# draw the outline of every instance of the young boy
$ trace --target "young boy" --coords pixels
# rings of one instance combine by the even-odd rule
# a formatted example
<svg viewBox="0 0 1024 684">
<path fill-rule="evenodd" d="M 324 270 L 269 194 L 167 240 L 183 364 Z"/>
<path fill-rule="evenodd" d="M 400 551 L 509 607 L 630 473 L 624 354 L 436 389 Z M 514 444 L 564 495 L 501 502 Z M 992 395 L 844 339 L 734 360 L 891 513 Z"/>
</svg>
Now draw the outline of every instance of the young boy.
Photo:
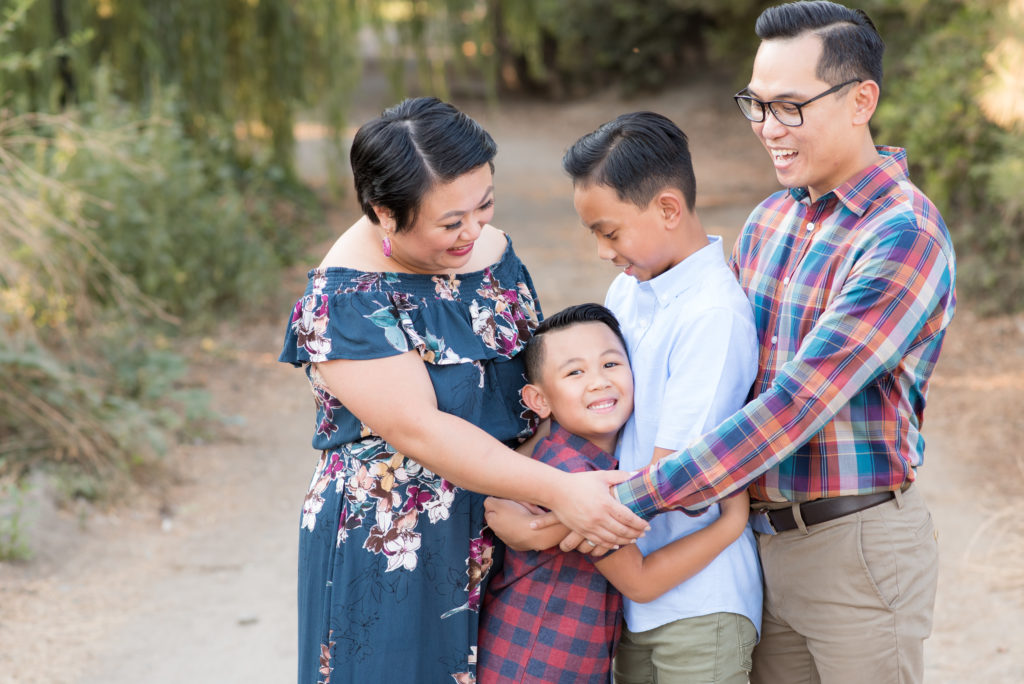
<svg viewBox="0 0 1024 684">
<path fill-rule="evenodd" d="M 695 211 L 695 181 L 686 135 L 669 119 L 647 111 L 623 115 L 578 140 L 564 155 L 563 166 L 574 182 L 574 204 L 582 221 L 597 240 L 599 256 L 624 269 L 609 288 L 605 302 L 621 322 L 636 381 L 634 413 L 625 426 L 618 448 L 620 468 L 633 471 L 688 445 L 744 405 L 757 369 L 758 343 L 750 303 L 725 262 L 720 237 L 708 238 Z M 749 528 L 699 573 L 650 603 L 627 598 L 624 607 L 626 625 L 615 660 L 615 684 L 682 682 L 724 682 L 746 684 L 761 617 L 762 584 L 754 537 Z M 692 517 L 678 510 L 653 517 L 650 531 L 636 543 L 644 555 L 713 523 L 719 513 L 713 505 L 706 516 Z"/>
<path fill-rule="evenodd" d="M 477 676 L 479 682 L 608 682 L 621 619 L 621 597 L 608 583 L 635 601 L 649 601 L 698 571 L 741 535 L 748 522 L 748 502 L 743 494 L 722 504 L 722 515 L 706 527 L 645 557 L 633 544 L 601 558 L 577 553 L 563 553 L 554 547 L 566 533 L 565 528 L 529 529 L 532 513 L 516 502 L 488 498 L 486 519 L 495 532 L 514 547 L 506 552 L 503 570 L 491 580 L 483 603 Z M 537 444 L 533 457 L 567 471 L 615 468 L 613 455 L 618 435 L 633 409 L 633 380 L 621 331 L 613 314 L 595 303 L 571 307 L 548 318 L 537 328 L 524 353 L 528 383 L 521 392 L 524 403 L 543 418 L 552 417 L 551 433 Z"/>
</svg>

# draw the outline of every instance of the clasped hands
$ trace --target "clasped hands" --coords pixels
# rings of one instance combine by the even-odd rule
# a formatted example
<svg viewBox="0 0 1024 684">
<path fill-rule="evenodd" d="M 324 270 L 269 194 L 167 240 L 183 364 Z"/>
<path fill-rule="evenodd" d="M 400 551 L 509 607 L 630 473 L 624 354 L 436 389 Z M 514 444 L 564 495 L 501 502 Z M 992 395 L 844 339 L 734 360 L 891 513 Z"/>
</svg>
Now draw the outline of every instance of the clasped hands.
<svg viewBox="0 0 1024 684">
<path fill-rule="evenodd" d="M 610 488 L 630 477 L 631 473 L 620 471 L 593 471 L 589 472 L 566 474 L 559 500 L 552 503 L 550 512 L 539 506 L 489 497 L 485 503 L 485 513 L 488 524 L 496 534 L 512 548 L 519 550 L 550 548 L 556 544 L 564 551 L 576 550 L 595 556 L 600 556 L 624 544 L 632 543 L 649 528 L 649 524 L 618 501 Z"/>
</svg>

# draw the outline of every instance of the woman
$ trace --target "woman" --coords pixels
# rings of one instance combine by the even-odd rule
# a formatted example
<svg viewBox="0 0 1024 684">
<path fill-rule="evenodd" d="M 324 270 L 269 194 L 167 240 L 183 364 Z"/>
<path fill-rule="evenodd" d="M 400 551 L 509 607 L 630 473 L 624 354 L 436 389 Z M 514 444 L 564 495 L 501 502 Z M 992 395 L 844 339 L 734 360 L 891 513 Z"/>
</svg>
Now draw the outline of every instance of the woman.
<svg viewBox="0 0 1024 684">
<path fill-rule="evenodd" d="M 627 543 L 645 525 L 607 495 L 607 487 L 622 478 L 613 472 L 569 475 L 517 454 L 509 448 L 531 432 L 518 392 L 524 380 L 518 355 L 541 315 L 531 280 L 504 233 L 489 225 L 493 212 L 493 139 L 475 122 L 451 106 L 430 97 L 404 101 L 361 128 L 353 141 L 351 158 L 356 190 L 364 215 L 342 235 L 310 276 L 306 291 L 293 311 L 281 360 L 305 367 L 318 405 L 313 447 L 323 451 L 303 507 L 299 570 L 299 682 L 474 681 L 479 598 L 492 560 L 492 539 L 484 532 L 483 493 L 527 501 L 553 509 L 570 528 L 603 544 Z"/>
</svg>

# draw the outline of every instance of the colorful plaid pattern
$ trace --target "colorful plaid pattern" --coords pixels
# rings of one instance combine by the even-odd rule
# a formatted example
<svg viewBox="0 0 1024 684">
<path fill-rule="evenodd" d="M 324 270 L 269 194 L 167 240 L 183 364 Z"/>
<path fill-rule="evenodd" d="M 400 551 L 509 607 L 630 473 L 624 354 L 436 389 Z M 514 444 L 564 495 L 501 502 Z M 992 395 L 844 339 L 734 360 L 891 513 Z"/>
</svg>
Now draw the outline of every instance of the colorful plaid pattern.
<svg viewBox="0 0 1024 684">
<path fill-rule="evenodd" d="M 734 249 L 731 264 L 753 306 L 760 344 L 759 368 L 749 404 L 690 447 L 646 470 L 615 488 L 621 501 L 645 518 L 676 506 L 695 511 L 752 482 L 751 495 L 755 500 L 795 501 L 893 490 L 914 479 L 925 450 L 920 430 L 929 380 L 955 307 L 953 249 L 948 231 L 936 208 L 908 178 L 905 150 L 879 147 L 881 160 L 812 204 L 804 188 L 775 193 L 753 211 Z"/>
<path fill-rule="evenodd" d="M 477 677 L 481 684 L 518 682 L 574 684 L 578 682 L 609 683 L 613 651 L 618 641 L 621 621 L 621 596 L 594 567 L 591 557 L 576 552 L 562 553 L 556 547 L 552 550 L 523 552 L 506 550 L 503 570 L 490 581 L 482 608 Z M 551 434 L 537 445 L 533 455 L 535 459 L 569 472 L 616 468 L 614 457 L 552 422 Z"/>
</svg>

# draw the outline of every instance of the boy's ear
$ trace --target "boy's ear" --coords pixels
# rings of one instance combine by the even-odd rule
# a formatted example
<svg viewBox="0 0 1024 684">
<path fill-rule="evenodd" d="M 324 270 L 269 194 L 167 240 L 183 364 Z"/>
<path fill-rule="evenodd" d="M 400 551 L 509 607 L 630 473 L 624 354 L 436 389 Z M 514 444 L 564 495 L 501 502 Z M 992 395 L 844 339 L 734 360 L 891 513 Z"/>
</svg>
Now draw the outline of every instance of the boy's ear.
<svg viewBox="0 0 1024 684">
<path fill-rule="evenodd" d="M 656 208 L 663 221 L 665 221 L 666 227 L 673 228 L 681 222 L 684 213 L 689 211 L 684 198 L 680 192 L 667 188 L 656 195 L 653 201 L 656 203 Z"/>
<path fill-rule="evenodd" d="M 522 399 L 526 406 L 532 410 L 543 420 L 551 415 L 551 410 L 547 399 L 540 387 L 534 384 L 525 384 L 521 391 Z"/>
</svg>

